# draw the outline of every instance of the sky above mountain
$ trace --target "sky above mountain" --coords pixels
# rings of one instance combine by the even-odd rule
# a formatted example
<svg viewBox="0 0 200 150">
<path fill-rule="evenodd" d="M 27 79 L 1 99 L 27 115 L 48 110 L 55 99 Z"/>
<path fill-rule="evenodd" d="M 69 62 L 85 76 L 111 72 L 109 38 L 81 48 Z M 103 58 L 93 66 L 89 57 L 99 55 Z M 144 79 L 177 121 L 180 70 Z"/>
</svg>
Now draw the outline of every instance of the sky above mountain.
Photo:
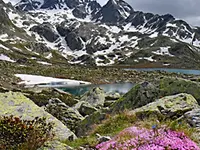
<svg viewBox="0 0 200 150">
<path fill-rule="evenodd" d="M 200 10 L 199 8 L 200 4 L 200 0 L 158 0 L 124 0 L 127 2 L 136 10 L 147 12 L 150 12 L 160 14 L 165 14 L 169 13 L 176 17 L 176 18 L 185 20 L 186 21 L 192 25 L 195 25 L 200 26 Z M 11 2 L 14 4 L 21 0 L 3 0 L 6 2 Z M 103 5 L 109 0 L 96 0 L 102 5 Z"/>
</svg>

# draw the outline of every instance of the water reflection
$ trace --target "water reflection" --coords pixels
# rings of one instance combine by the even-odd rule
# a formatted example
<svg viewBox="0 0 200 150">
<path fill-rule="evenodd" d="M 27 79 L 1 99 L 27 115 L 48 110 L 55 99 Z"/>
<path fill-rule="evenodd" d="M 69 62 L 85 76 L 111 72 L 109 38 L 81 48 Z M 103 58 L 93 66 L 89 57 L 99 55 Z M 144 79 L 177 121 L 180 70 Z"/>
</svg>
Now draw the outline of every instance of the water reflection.
<svg viewBox="0 0 200 150">
<path fill-rule="evenodd" d="M 128 92 L 133 86 L 133 84 L 131 83 L 112 83 L 114 84 L 109 84 L 93 85 L 85 85 L 70 87 L 66 87 L 58 88 L 66 92 L 68 92 L 74 95 L 78 96 L 83 94 L 91 89 L 91 88 L 98 87 L 102 88 L 106 93 L 117 93 L 115 92 L 123 94 Z"/>
</svg>

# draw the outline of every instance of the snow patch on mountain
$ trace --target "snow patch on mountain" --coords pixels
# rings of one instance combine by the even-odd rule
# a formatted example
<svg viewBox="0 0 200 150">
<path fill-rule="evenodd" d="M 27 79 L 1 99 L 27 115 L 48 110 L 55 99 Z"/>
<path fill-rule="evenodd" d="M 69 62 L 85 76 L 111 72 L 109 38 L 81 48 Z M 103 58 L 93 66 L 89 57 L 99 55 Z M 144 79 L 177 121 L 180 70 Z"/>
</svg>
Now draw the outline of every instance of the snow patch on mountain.
<svg viewBox="0 0 200 150">
<path fill-rule="evenodd" d="M 3 54 L 0 54 L 0 60 L 4 61 L 13 62 L 11 63 L 17 62 L 13 60 L 9 57 Z"/>
<path fill-rule="evenodd" d="M 0 48 L 2 48 L 6 50 L 9 50 L 9 48 L 1 44 L 0 43 Z"/>
<path fill-rule="evenodd" d="M 111 65 L 121 60 L 125 60 L 141 50 L 145 50 L 149 52 L 150 55 L 144 55 L 149 57 L 140 57 L 140 55 L 134 58 L 135 62 L 139 60 L 145 60 L 153 62 L 157 61 L 150 54 L 166 56 L 174 56 L 169 53 L 170 44 L 185 43 L 192 45 L 190 49 L 193 49 L 200 46 L 200 33 L 197 32 L 198 28 L 194 28 L 190 26 L 185 22 L 181 20 L 177 20 L 170 15 L 164 15 L 160 16 L 149 13 L 138 12 L 134 11 L 124 0 L 109 0 L 107 4 L 102 7 L 94 7 L 98 10 L 94 10 L 90 0 L 85 0 L 77 1 L 78 5 L 69 7 L 69 3 L 68 5 L 60 1 L 60 3 L 50 4 L 48 8 L 42 7 L 49 1 L 45 0 L 24 0 L 17 4 L 24 7 L 29 5 L 22 2 L 33 3 L 30 5 L 36 8 L 25 13 L 19 12 L 8 7 L 6 10 L 12 23 L 16 26 L 26 31 L 27 34 L 38 42 L 44 44 L 51 49 L 56 50 L 70 63 L 79 63 L 84 64 L 86 59 L 101 66 L 104 65 Z M 49 27 L 53 33 L 57 36 L 55 41 L 49 42 L 44 35 L 29 29 L 45 24 L 49 24 Z M 0 39 L 4 42 L 17 43 L 16 39 L 23 42 L 23 38 L 11 36 L 5 33 L 5 34 L 0 35 Z M 56 27 L 64 23 L 62 27 L 64 34 L 60 33 Z M 160 37 L 165 39 L 161 45 L 157 45 L 156 41 L 160 40 Z M 48 56 L 45 54 L 46 58 L 50 59 L 53 57 L 51 51 Z M 0 44 L 0 47 L 7 50 L 8 49 L 5 44 Z M 81 44 L 78 48 L 72 44 L 76 41 L 76 45 Z M 71 35 L 70 39 L 74 38 L 71 42 L 67 37 Z M 77 17 L 77 15 L 83 15 L 83 17 Z M 40 53 L 34 52 L 35 54 L 40 55 Z M 27 50 L 32 51 L 28 47 Z M 149 50 L 151 48 L 154 50 Z"/>
<path fill-rule="evenodd" d="M 152 62 L 156 62 L 156 60 L 152 58 L 154 57 L 152 56 L 148 57 L 140 57 L 137 59 L 142 60 L 146 60 Z"/>
<path fill-rule="evenodd" d="M 37 61 L 37 63 L 44 65 L 50 65 L 51 67 L 52 64 L 42 61 Z"/>
<path fill-rule="evenodd" d="M 171 54 L 170 55 L 168 48 L 169 50 L 170 46 L 168 47 L 160 47 L 160 50 L 154 51 L 151 53 L 158 55 L 163 55 L 161 56 L 167 55 L 173 57 L 175 56 Z"/>
</svg>

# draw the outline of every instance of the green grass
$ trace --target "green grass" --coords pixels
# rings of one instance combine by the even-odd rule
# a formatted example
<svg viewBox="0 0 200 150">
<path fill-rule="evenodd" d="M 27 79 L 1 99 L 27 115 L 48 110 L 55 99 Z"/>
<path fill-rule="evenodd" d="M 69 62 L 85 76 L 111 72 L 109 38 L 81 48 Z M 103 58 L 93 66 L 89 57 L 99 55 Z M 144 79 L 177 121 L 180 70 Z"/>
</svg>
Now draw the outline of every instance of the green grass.
<svg viewBox="0 0 200 150">
<path fill-rule="evenodd" d="M 89 137 L 85 137 L 79 138 L 73 141 L 69 141 L 69 140 L 63 142 L 66 144 L 70 146 L 71 147 L 75 148 L 76 149 L 82 146 L 86 145 L 90 145 L 92 147 L 96 146 L 98 144 L 97 140 L 95 136 L 87 136 Z"/>
<path fill-rule="evenodd" d="M 100 125 L 96 127 L 92 133 L 93 134 L 99 133 L 101 135 L 106 135 L 113 136 L 120 132 L 122 130 L 132 125 L 137 119 L 134 115 L 129 115 L 125 113 L 120 113 L 122 114 L 117 115 L 113 117 L 114 116 L 108 116 L 110 117 L 106 120 Z"/>
</svg>

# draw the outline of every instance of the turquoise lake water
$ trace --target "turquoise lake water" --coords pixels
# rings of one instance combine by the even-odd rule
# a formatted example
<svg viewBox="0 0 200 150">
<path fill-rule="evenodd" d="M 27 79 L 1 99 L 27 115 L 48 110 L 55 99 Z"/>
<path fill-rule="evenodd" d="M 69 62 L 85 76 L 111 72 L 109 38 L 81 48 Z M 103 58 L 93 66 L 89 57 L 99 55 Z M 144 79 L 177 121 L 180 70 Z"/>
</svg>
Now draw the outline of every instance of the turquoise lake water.
<svg viewBox="0 0 200 150">
<path fill-rule="evenodd" d="M 137 69 L 133 68 L 135 69 L 124 69 L 126 70 L 130 70 L 145 71 L 163 71 L 173 73 L 178 73 L 187 74 L 196 75 L 200 75 L 200 70 L 196 70 L 182 69 L 175 69 L 161 68 L 141 68 Z"/>
<path fill-rule="evenodd" d="M 68 92 L 74 95 L 78 96 L 83 94 L 91 89 L 95 87 L 99 87 L 103 89 L 106 93 L 117 93 L 115 92 L 123 94 L 128 92 L 133 86 L 135 84 L 129 83 L 115 83 L 111 84 L 107 84 L 93 85 L 85 85 L 70 87 L 66 87 L 58 88 L 66 92 Z"/>
</svg>

